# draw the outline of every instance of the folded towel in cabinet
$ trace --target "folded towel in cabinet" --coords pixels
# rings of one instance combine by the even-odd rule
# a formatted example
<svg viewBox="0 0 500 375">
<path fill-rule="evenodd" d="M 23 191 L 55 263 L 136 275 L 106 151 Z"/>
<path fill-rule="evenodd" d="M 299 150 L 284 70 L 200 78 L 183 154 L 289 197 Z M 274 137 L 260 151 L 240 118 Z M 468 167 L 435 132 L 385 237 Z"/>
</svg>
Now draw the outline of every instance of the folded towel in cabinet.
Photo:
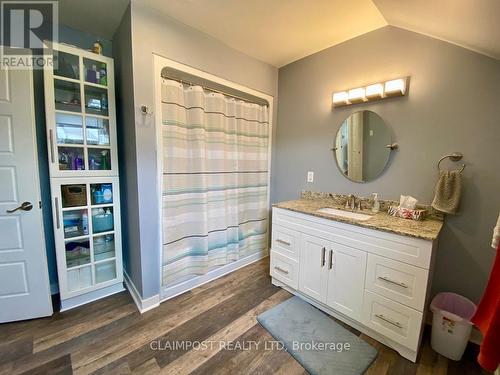
<svg viewBox="0 0 500 375">
<path fill-rule="evenodd" d="M 457 214 L 460 202 L 462 179 L 461 174 L 459 170 L 455 170 L 451 171 L 441 171 L 435 189 L 435 196 L 431 205 L 436 210 L 450 214 Z"/>
</svg>

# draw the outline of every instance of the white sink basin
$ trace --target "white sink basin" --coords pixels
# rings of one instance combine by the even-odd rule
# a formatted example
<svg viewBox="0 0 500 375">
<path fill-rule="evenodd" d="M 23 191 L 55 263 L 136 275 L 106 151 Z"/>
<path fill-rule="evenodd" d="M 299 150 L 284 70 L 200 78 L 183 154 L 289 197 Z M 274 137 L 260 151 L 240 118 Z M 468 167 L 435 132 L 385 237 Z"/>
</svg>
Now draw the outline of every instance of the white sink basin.
<svg viewBox="0 0 500 375">
<path fill-rule="evenodd" d="M 355 212 L 351 212 L 338 209 L 330 208 L 322 208 L 318 210 L 317 211 L 317 212 L 329 215 L 347 218 L 361 221 L 365 221 L 371 218 L 373 216 L 369 215 Z"/>
</svg>

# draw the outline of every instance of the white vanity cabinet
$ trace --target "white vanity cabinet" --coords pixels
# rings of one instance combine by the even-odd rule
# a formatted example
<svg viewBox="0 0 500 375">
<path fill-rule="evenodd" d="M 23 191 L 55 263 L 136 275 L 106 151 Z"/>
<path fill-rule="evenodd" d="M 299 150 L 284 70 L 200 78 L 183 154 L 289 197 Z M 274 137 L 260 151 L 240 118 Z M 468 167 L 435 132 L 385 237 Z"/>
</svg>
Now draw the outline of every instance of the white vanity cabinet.
<svg viewBox="0 0 500 375">
<path fill-rule="evenodd" d="M 426 308 L 435 242 L 356 226 L 274 207 L 273 212 L 271 263 L 271 274 L 273 283 L 286 289 L 342 321 L 393 348 L 406 358 L 415 362 L 420 342 Z"/>
</svg>

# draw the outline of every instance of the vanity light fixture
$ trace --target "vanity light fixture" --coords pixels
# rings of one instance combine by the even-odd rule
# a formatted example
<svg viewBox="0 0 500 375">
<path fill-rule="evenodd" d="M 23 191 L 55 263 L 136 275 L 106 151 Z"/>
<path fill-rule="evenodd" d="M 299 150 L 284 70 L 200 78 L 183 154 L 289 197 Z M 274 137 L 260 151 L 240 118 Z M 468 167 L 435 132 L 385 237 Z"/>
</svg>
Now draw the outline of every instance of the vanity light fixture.
<svg viewBox="0 0 500 375">
<path fill-rule="evenodd" d="M 350 103 L 355 103 L 364 102 L 366 99 L 365 92 L 365 88 L 357 88 L 353 89 L 348 90 L 348 99 Z"/>
<path fill-rule="evenodd" d="M 347 91 L 343 91 L 341 92 L 337 92 L 333 94 L 333 98 L 332 98 L 334 106 L 335 105 L 347 105 L 348 103 L 348 95 Z"/>
<path fill-rule="evenodd" d="M 362 87 L 354 88 L 347 90 L 333 93 L 332 100 L 334 107 L 342 106 L 382 99 L 390 97 L 403 96 L 407 94 L 408 88 L 409 77 L 405 77 L 372 84 Z"/>
<path fill-rule="evenodd" d="M 405 80 L 400 78 L 401 79 L 396 79 L 385 82 L 385 85 L 384 92 L 386 96 L 400 96 L 405 95 L 406 88 L 406 84 Z"/>
<path fill-rule="evenodd" d="M 379 99 L 383 97 L 384 91 L 384 85 L 381 83 L 375 83 L 377 84 L 373 84 L 366 87 L 366 97 L 369 99 Z"/>
</svg>

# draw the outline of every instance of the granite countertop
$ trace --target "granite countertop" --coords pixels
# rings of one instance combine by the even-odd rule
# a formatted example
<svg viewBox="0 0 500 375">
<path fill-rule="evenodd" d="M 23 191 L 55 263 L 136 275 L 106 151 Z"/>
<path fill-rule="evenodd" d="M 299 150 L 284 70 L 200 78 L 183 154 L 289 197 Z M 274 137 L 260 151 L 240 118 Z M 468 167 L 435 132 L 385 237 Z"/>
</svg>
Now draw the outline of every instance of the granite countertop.
<svg viewBox="0 0 500 375">
<path fill-rule="evenodd" d="M 316 212 L 319 209 L 327 207 L 341 209 L 345 207 L 333 204 L 331 200 L 321 199 L 300 199 L 282 202 L 272 205 L 275 207 L 331 220 L 350 224 L 362 227 L 394 233 L 405 236 L 429 240 L 433 240 L 437 239 L 443 225 L 443 221 L 436 219 L 426 219 L 419 221 L 394 217 L 387 214 L 387 212 L 380 212 L 376 214 L 372 214 L 370 210 L 356 211 L 362 213 L 372 215 L 370 219 L 363 221 Z"/>
</svg>

